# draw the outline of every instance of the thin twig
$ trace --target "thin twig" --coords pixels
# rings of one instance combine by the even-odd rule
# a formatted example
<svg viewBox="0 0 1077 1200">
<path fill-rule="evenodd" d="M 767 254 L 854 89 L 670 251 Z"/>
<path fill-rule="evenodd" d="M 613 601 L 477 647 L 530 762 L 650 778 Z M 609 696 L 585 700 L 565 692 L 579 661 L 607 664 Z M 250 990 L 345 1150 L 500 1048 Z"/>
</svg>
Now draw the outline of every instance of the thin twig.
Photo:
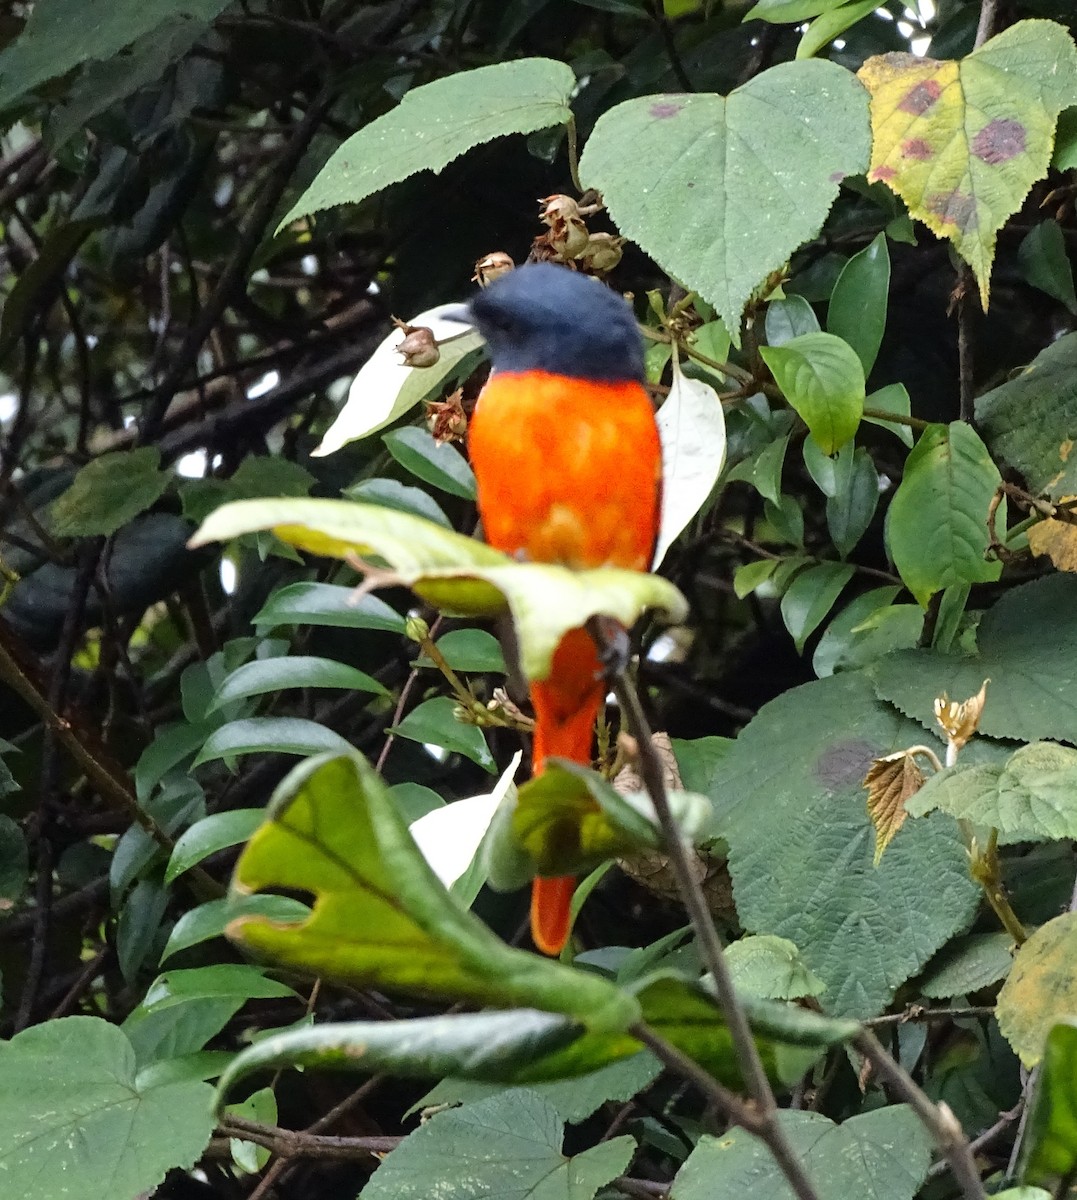
<svg viewBox="0 0 1077 1200">
<path fill-rule="evenodd" d="M 626 727 L 638 744 L 640 773 L 661 825 L 667 853 L 698 942 L 703 964 L 710 971 L 718 1001 L 731 1035 L 739 1068 L 754 1105 L 749 1128 L 764 1140 L 800 1200 L 813 1200 L 816 1194 L 778 1119 L 777 1105 L 744 1010 L 739 1001 L 703 891 L 690 863 L 688 848 L 673 815 L 666 790 L 663 771 L 639 697 L 621 662 L 614 661 L 610 674 L 610 684 L 618 700 Z M 677 1069 L 698 1084 L 740 1124 L 748 1120 L 743 1100 L 735 1107 L 721 1086 L 689 1059 Z M 599 622 L 591 621 L 588 628 L 608 661 L 612 648 Z M 651 1031 L 647 1043 L 658 1053 Z M 675 1047 L 668 1048 L 683 1059 Z"/>
</svg>

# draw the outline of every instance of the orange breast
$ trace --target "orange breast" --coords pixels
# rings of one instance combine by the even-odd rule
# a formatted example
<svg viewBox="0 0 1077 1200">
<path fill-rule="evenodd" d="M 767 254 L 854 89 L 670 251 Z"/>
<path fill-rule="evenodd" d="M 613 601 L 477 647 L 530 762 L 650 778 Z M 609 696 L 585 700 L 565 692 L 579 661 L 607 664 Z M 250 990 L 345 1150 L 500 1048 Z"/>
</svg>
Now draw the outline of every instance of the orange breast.
<svg viewBox="0 0 1077 1200">
<path fill-rule="evenodd" d="M 582 380 L 537 372 L 494 374 L 480 397 L 469 428 L 469 450 L 479 485 L 479 508 L 487 541 L 500 550 L 537 562 L 555 562 L 579 568 L 610 565 L 642 570 L 649 568 L 658 526 L 661 452 L 651 401 L 638 382 L 610 383 Z"/>
</svg>

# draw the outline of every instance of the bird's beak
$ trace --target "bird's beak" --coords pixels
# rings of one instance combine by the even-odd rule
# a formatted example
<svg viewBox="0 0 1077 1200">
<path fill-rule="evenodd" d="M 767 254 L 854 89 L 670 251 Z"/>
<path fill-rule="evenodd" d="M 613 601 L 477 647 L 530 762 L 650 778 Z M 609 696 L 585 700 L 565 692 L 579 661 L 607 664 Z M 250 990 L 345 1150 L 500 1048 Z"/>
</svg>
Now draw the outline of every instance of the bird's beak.
<svg viewBox="0 0 1077 1200">
<path fill-rule="evenodd" d="M 438 314 L 439 319 L 471 326 L 475 325 L 475 319 L 468 304 L 456 304 L 442 307 Z"/>
</svg>

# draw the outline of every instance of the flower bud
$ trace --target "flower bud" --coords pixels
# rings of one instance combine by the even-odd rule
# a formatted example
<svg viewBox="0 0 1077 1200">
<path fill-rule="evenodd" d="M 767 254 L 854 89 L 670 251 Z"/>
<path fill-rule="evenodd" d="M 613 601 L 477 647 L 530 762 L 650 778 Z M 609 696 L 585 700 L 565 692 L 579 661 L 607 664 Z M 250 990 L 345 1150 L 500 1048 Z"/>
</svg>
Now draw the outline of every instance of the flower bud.
<svg viewBox="0 0 1077 1200">
<path fill-rule="evenodd" d="M 405 636 L 420 645 L 429 639 L 430 632 L 428 623 L 418 615 L 412 614 L 406 617 L 404 628 Z"/>
<path fill-rule="evenodd" d="M 504 251 L 496 251 L 482 257 L 475 263 L 472 281 L 485 288 L 497 278 L 507 273 L 515 268 L 514 260 Z"/>
</svg>

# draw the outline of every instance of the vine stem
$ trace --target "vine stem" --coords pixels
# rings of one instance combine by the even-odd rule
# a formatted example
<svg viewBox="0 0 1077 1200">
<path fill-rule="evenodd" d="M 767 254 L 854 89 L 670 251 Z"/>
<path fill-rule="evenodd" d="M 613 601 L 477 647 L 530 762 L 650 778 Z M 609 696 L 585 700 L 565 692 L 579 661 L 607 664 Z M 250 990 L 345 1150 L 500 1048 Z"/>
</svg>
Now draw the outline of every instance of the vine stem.
<svg viewBox="0 0 1077 1200">
<path fill-rule="evenodd" d="M 683 1053 L 643 1025 L 632 1031 L 668 1065 L 695 1083 L 731 1117 L 765 1142 L 799 1200 L 818 1200 L 817 1194 L 778 1119 L 778 1108 L 744 1010 L 738 999 L 723 952 L 723 947 L 711 916 L 700 884 L 692 870 L 688 847 L 673 815 L 665 785 L 663 770 L 636 688 L 626 674 L 627 657 L 609 637 L 602 619 L 592 619 L 587 626 L 609 668 L 609 681 L 620 706 L 626 726 L 638 744 L 640 774 L 658 816 L 670 862 L 698 942 L 703 963 L 711 974 L 720 1007 L 730 1031 L 739 1068 L 751 1098 L 751 1106 L 723 1087 Z"/>
</svg>

